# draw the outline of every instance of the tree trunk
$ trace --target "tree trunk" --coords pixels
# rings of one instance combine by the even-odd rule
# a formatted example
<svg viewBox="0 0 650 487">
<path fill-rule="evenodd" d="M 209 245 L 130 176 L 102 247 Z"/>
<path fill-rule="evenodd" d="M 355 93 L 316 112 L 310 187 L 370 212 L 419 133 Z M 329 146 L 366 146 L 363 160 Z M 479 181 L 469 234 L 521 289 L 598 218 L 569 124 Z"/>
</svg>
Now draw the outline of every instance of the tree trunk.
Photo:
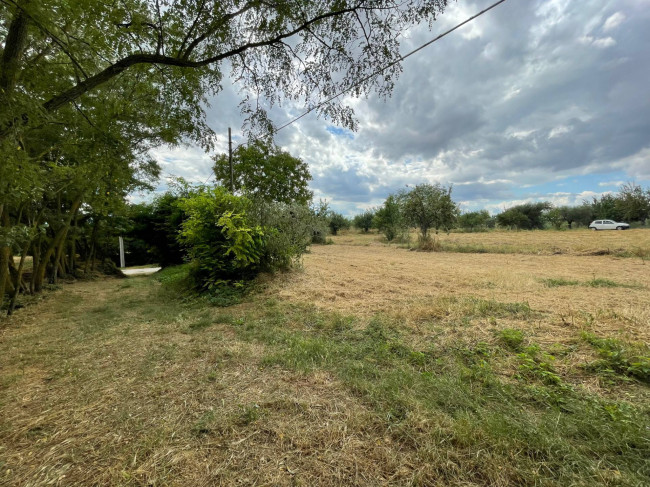
<svg viewBox="0 0 650 487">
<path fill-rule="evenodd" d="M 81 195 L 73 204 L 69 212 L 67 219 L 56 233 L 54 238 L 41 258 L 38 269 L 34 269 L 34 273 L 36 274 L 35 289 L 37 291 L 41 291 L 48 264 L 55 252 L 64 242 L 71 224 L 72 219 L 78 210 L 81 204 Z M 55 258 L 54 269 L 56 272 L 58 262 Z"/>
<path fill-rule="evenodd" d="M 3 97 L 8 96 L 14 89 L 18 78 L 20 62 L 26 45 L 28 19 L 22 9 L 17 9 L 15 16 L 12 20 L 7 33 L 0 69 L 0 92 Z"/>
<path fill-rule="evenodd" d="M 4 303 L 5 293 L 8 287 L 10 274 L 9 271 L 9 261 L 11 257 L 11 248 L 8 246 L 0 246 L 0 309 Z M 9 227 L 8 209 L 6 212 L 3 204 L 0 213 L 0 226 L 7 228 Z"/>
<path fill-rule="evenodd" d="M 23 269 L 28 250 L 31 245 L 31 240 L 23 248 L 21 253 L 21 257 L 17 271 L 16 281 L 14 290 L 7 312 L 8 316 L 12 314 L 16 303 L 17 297 L 21 287 Z"/>
</svg>

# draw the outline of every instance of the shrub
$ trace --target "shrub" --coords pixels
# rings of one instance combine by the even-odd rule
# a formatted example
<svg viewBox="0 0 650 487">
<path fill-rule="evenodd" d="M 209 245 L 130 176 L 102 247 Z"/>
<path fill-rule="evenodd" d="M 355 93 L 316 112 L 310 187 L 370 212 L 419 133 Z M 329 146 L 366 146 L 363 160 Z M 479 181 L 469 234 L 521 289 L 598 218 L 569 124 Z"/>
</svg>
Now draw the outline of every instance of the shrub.
<svg viewBox="0 0 650 487">
<path fill-rule="evenodd" d="M 353 223 L 356 228 L 364 232 L 368 232 L 373 226 L 373 220 L 375 215 L 375 211 L 371 210 L 367 210 L 361 214 L 354 216 Z"/>
<path fill-rule="evenodd" d="M 186 213 L 186 219 L 181 226 L 179 240 L 185 249 L 190 263 L 190 275 L 196 288 L 212 290 L 215 296 L 225 296 L 224 287 L 241 286 L 261 271 L 272 271 L 289 268 L 304 253 L 311 242 L 315 227 L 321 220 L 310 208 L 304 205 L 266 201 L 262 199 L 252 200 L 243 196 L 234 196 L 221 187 L 210 189 L 201 187 L 179 201 L 179 207 Z M 227 295 L 225 301 L 231 301 Z"/>
<path fill-rule="evenodd" d="M 329 213 L 328 224 L 332 235 L 337 235 L 338 231 L 342 229 L 348 229 L 350 226 L 350 221 L 341 214 L 333 211 Z"/>
<path fill-rule="evenodd" d="M 408 230 L 402 214 L 400 206 L 396 197 L 390 194 L 383 206 L 376 211 L 373 224 L 379 231 L 383 233 L 388 241 L 392 241 Z"/>
<path fill-rule="evenodd" d="M 250 211 L 251 217 L 255 223 L 263 228 L 265 233 L 265 248 L 261 263 L 262 269 L 272 271 L 278 269 L 287 269 L 305 252 L 312 241 L 315 234 L 325 234 L 324 222 L 310 208 L 305 205 L 295 203 L 291 204 L 255 200 Z"/>
<path fill-rule="evenodd" d="M 487 210 L 482 210 L 480 211 L 476 211 L 464 213 L 459 216 L 457 222 L 458 227 L 471 231 L 474 231 L 486 228 L 491 217 Z"/>
<path fill-rule="evenodd" d="M 236 280 L 253 276 L 259 271 L 265 248 L 265 234 L 260 226 L 251 226 L 245 213 L 250 206 L 250 201 L 243 197 L 233 196 L 220 186 L 211 190 L 201 188 L 178 203 L 188 217 L 182 224 L 179 239 L 186 250 L 191 263 L 191 275 L 197 288 L 211 289 L 224 281 Z"/>
</svg>

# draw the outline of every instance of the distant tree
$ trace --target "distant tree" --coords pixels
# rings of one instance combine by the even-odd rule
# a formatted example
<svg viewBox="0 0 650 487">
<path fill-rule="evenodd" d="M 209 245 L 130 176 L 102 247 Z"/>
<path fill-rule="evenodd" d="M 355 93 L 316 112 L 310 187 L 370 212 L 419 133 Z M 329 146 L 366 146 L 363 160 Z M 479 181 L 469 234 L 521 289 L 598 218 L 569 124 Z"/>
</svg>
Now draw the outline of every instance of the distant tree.
<svg viewBox="0 0 650 487">
<path fill-rule="evenodd" d="M 526 229 L 530 227 L 530 221 L 526 215 L 517 208 L 511 208 L 504 211 L 496 216 L 497 222 L 500 227 L 523 229 Z"/>
<path fill-rule="evenodd" d="M 373 222 L 373 226 L 383 233 L 389 242 L 393 240 L 403 232 L 406 226 L 398 200 L 394 195 L 389 195 L 381 208 L 377 208 Z"/>
<path fill-rule="evenodd" d="M 603 194 L 600 198 L 596 197 L 592 198 L 591 204 L 593 216 L 596 219 L 605 219 L 620 220 L 622 218 L 617 209 L 616 198 L 613 194 Z"/>
<path fill-rule="evenodd" d="M 473 231 L 479 228 L 486 227 L 491 217 L 487 210 L 482 210 L 478 211 L 468 212 L 461 214 L 458 218 L 457 223 L 458 227 L 472 231 Z"/>
<path fill-rule="evenodd" d="M 583 204 L 578 206 L 563 206 L 559 208 L 564 218 L 568 225 L 569 229 L 573 228 L 574 223 L 580 226 L 588 226 L 590 222 L 594 219 L 593 210 L 592 206 L 589 204 Z"/>
<path fill-rule="evenodd" d="M 292 156 L 275 145 L 268 145 L 260 141 L 256 141 L 249 145 L 242 145 L 233 152 L 233 179 L 235 191 L 244 191 L 252 197 L 277 202 L 307 204 L 311 201 L 313 194 L 308 188 L 308 183 L 312 178 L 307 165 L 300 159 Z M 230 188 L 230 168 L 227 154 L 221 154 L 215 158 L 214 172 L 216 181 L 226 188 Z"/>
<path fill-rule="evenodd" d="M 642 187 L 632 182 L 622 185 L 615 200 L 615 208 L 617 216 L 622 220 L 631 222 L 634 221 L 645 222 L 650 216 L 650 188 L 644 191 Z"/>
<path fill-rule="evenodd" d="M 446 188 L 438 184 L 422 184 L 416 186 L 411 190 L 400 195 L 400 199 L 406 221 L 411 225 L 417 227 L 420 231 L 420 236 L 423 241 L 427 239 L 429 234 L 429 230 L 433 228 L 437 234 L 440 228 L 447 231 L 455 224 L 459 212 L 458 207 L 451 197 L 452 187 Z"/>
<path fill-rule="evenodd" d="M 561 208 L 555 207 L 548 210 L 545 214 L 545 218 L 548 223 L 557 230 L 561 229 L 562 226 L 566 220 L 563 212 Z"/>
<path fill-rule="evenodd" d="M 497 221 L 500 226 L 509 227 L 515 227 L 519 229 L 544 229 L 544 213 L 553 206 L 547 202 L 538 202 L 536 203 L 527 203 L 514 206 L 497 216 Z"/>
<path fill-rule="evenodd" d="M 368 232 L 373 226 L 373 220 L 375 216 L 375 210 L 367 210 L 362 213 L 354 217 L 353 221 L 354 227 L 363 231 L 364 232 Z"/>
<path fill-rule="evenodd" d="M 339 230 L 346 229 L 350 228 L 350 221 L 341 214 L 336 212 L 330 212 L 328 216 L 328 224 L 332 235 L 337 235 Z"/>
</svg>

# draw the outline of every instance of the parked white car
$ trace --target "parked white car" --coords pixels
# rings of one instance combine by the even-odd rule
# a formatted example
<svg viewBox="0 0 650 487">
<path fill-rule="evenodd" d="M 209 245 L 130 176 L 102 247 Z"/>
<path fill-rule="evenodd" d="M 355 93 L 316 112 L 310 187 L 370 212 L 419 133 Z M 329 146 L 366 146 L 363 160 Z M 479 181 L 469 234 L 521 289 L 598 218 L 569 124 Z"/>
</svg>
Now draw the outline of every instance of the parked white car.
<svg viewBox="0 0 650 487">
<path fill-rule="evenodd" d="M 589 227 L 592 231 L 601 230 L 624 230 L 629 229 L 629 224 L 622 222 L 616 222 L 612 220 L 596 220 L 590 223 Z"/>
</svg>

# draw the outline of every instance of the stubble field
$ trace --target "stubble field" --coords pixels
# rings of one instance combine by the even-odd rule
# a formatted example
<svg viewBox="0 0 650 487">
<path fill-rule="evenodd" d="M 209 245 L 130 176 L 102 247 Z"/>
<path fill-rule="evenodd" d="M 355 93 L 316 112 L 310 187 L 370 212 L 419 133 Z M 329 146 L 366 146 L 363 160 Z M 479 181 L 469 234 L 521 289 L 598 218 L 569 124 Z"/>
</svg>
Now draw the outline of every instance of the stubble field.
<svg viewBox="0 0 650 487">
<path fill-rule="evenodd" d="M 644 260 L 650 237 L 644 229 L 625 232 L 503 232 L 441 236 L 443 247 L 457 252 L 420 253 L 382 243 L 376 235 L 349 234 L 335 237 L 333 245 L 314 246 L 297 271 L 260 280 L 259 288 L 240 303 L 222 309 L 182 292 L 183 269 L 170 269 L 152 278 L 109 279 L 69 284 L 0 324 L 0 484 L 18 485 L 647 485 L 650 480 L 650 400 L 649 387 L 650 263 Z"/>
</svg>

